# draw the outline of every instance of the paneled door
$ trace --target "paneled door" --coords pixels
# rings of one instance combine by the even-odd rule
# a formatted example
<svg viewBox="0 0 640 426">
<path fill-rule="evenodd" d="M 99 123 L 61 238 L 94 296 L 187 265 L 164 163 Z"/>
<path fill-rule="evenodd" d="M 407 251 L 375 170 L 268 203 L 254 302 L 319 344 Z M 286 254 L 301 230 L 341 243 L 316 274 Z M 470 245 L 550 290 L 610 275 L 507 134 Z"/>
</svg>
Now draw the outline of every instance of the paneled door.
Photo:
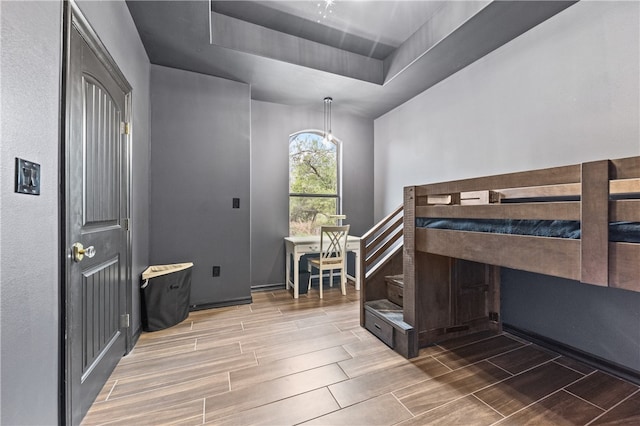
<svg viewBox="0 0 640 426">
<path fill-rule="evenodd" d="M 110 57 L 86 24 L 75 14 L 80 12 L 74 10 L 69 31 L 67 58 L 66 90 L 65 187 L 66 257 L 65 261 L 66 289 L 64 310 L 66 326 L 65 352 L 66 372 L 66 423 L 79 424 L 118 362 L 126 351 L 129 316 L 127 305 L 128 280 L 130 276 L 128 225 L 129 197 L 128 100 L 130 89 Z"/>
</svg>

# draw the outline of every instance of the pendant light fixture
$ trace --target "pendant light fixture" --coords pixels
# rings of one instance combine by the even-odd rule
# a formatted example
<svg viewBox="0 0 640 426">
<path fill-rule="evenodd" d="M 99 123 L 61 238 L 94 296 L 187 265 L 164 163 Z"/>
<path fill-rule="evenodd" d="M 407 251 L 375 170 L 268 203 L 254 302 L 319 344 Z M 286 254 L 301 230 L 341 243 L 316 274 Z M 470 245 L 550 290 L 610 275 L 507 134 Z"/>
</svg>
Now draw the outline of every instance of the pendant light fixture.
<svg viewBox="0 0 640 426">
<path fill-rule="evenodd" d="M 325 97 L 324 100 L 324 137 L 326 141 L 332 141 L 333 139 L 331 123 L 331 113 L 332 97 Z"/>
</svg>

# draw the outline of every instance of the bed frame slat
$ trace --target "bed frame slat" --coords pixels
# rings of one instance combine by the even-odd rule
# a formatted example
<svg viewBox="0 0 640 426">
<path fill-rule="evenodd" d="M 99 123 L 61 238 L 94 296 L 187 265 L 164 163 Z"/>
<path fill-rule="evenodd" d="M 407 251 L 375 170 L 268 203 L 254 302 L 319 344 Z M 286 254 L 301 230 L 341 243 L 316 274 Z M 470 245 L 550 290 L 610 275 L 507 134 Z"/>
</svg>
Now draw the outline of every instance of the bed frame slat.
<svg viewBox="0 0 640 426">
<path fill-rule="evenodd" d="M 640 222 L 640 199 L 636 200 L 619 200 L 610 202 L 609 210 L 610 220 L 613 221 L 621 221 Z"/>
<path fill-rule="evenodd" d="M 636 157 L 632 157 L 621 159 L 610 160 L 610 171 L 611 179 L 633 179 L 639 177 L 640 167 L 640 156 Z"/>
<path fill-rule="evenodd" d="M 611 287 L 640 292 L 640 256 L 640 244 L 626 243 L 609 243 L 609 259 L 611 267 L 609 273 L 609 284 Z"/>
<path fill-rule="evenodd" d="M 416 217 L 439 218 L 491 219 L 527 219 L 550 220 L 580 220 L 581 216 L 580 211 L 580 202 L 576 201 L 574 202 L 532 203 L 510 204 L 497 204 L 466 206 L 449 206 L 445 205 L 425 206 L 416 206 Z"/>
<path fill-rule="evenodd" d="M 416 228 L 415 241 L 416 250 L 478 262 L 562 277 L 576 280 L 580 280 L 580 240 L 564 239 L 503 234 L 493 234 L 477 232 L 422 228 Z"/>
<path fill-rule="evenodd" d="M 437 195 L 469 191 L 478 191 L 499 188 L 514 188 L 579 183 L 581 179 L 581 170 L 580 165 L 572 165 L 531 171 L 521 172 L 477 178 L 468 179 L 430 184 L 416 187 L 415 197 L 431 195 Z"/>
<path fill-rule="evenodd" d="M 613 194 L 636 193 L 640 193 L 640 179 L 623 179 L 619 180 L 610 180 L 610 193 Z"/>
<path fill-rule="evenodd" d="M 497 189 L 496 191 L 500 193 L 503 199 L 535 198 L 556 197 L 580 196 L 580 183 L 572 183 L 570 184 L 562 184 L 538 186 L 532 186 L 517 188 L 513 188 Z"/>
</svg>

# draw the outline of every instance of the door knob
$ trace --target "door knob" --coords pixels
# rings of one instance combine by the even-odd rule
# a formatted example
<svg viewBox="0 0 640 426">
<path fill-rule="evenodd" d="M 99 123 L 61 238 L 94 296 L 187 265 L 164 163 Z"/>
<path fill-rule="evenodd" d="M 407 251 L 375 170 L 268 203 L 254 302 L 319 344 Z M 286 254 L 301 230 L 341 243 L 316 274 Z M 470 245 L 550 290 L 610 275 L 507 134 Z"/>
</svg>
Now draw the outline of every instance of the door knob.
<svg viewBox="0 0 640 426">
<path fill-rule="evenodd" d="M 73 249 L 73 258 L 75 262 L 79 262 L 83 260 L 84 256 L 91 258 L 95 256 L 96 252 L 93 246 L 86 247 L 85 249 L 81 243 L 74 243 L 72 247 Z"/>
</svg>

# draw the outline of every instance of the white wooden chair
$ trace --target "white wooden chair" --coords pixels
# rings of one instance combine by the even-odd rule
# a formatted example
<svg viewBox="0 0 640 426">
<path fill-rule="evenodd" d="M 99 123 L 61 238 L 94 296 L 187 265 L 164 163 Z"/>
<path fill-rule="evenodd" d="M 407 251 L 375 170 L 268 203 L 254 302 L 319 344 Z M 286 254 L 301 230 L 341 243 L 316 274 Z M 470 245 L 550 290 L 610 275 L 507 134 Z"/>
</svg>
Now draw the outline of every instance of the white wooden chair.
<svg viewBox="0 0 640 426">
<path fill-rule="evenodd" d="M 308 264 L 309 272 L 312 273 L 314 268 L 319 269 L 319 284 L 320 298 L 323 299 L 323 286 L 322 284 L 324 271 L 329 271 L 330 285 L 333 285 L 333 271 L 339 269 L 342 295 L 346 295 L 346 243 L 350 225 L 342 226 L 321 226 L 320 252 L 319 257 L 312 257 L 308 259 Z M 311 284 L 311 277 L 310 275 L 308 285 L 310 290 Z"/>
</svg>

